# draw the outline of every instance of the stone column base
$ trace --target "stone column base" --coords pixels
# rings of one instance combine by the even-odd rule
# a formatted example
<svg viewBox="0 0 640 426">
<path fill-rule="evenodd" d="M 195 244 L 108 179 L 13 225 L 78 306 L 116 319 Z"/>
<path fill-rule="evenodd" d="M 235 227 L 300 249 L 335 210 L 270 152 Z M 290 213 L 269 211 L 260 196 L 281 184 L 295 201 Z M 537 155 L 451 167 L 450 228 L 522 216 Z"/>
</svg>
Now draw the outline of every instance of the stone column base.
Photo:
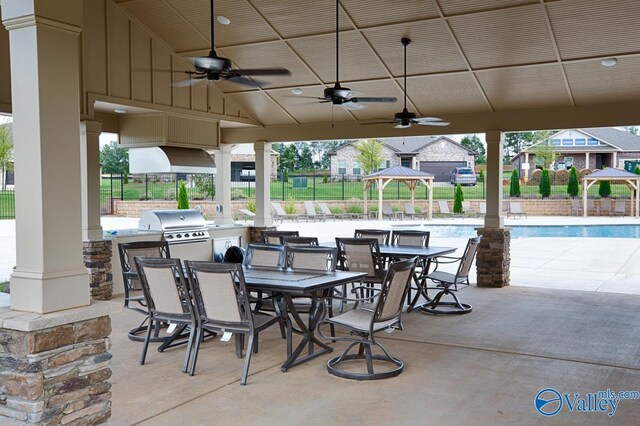
<svg viewBox="0 0 640 426">
<path fill-rule="evenodd" d="M 476 228 L 477 234 L 483 237 L 479 246 L 476 258 L 477 276 L 477 285 L 480 287 L 492 287 L 497 288 L 510 285 L 510 228 Z"/>
<path fill-rule="evenodd" d="M 250 239 L 249 243 L 262 243 L 262 232 L 265 231 L 277 230 L 277 226 L 257 227 L 254 226 L 249 228 L 249 239 Z"/>
<path fill-rule="evenodd" d="M 0 311 L 0 424 L 64 424 L 91 425 L 105 422 L 111 416 L 111 396 L 109 379 L 111 375 L 110 362 L 112 356 L 108 351 L 110 347 L 111 320 L 108 314 L 120 309 L 103 302 L 101 304 L 43 315 L 24 313 L 7 309 Z"/>
<path fill-rule="evenodd" d="M 112 240 L 91 240 L 89 241 L 83 241 L 83 261 L 90 277 L 90 294 L 92 299 L 97 300 L 111 300 L 113 292 L 112 267 L 111 261 L 112 255 Z"/>
</svg>

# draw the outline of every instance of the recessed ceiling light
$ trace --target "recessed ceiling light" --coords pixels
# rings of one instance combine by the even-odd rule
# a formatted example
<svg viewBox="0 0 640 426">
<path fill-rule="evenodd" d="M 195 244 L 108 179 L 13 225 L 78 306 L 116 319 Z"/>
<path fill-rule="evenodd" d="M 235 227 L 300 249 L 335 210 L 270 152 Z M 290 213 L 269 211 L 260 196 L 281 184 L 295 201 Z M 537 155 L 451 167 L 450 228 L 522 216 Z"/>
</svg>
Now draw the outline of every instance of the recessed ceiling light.
<svg viewBox="0 0 640 426">
<path fill-rule="evenodd" d="M 126 110 L 122 109 L 114 109 L 114 112 L 120 114 L 126 114 L 127 112 Z"/>
<path fill-rule="evenodd" d="M 217 18 L 217 20 L 220 24 L 225 25 L 229 25 L 231 21 L 230 20 L 228 17 L 222 15 L 218 15 Z"/>
<path fill-rule="evenodd" d="M 299 88 L 293 88 L 295 89 L 291 89 L 291 92 L 296 95 L 301 95 L 303 92 L 303 90 Z"/>
<path fill-rule="evenodd" d="M 604 66 L 609 67 L 615 66 L 618 62 L 619 61 L 615 58 L 606 58 L 601 60 L 601 64 Z"/>
</svg>

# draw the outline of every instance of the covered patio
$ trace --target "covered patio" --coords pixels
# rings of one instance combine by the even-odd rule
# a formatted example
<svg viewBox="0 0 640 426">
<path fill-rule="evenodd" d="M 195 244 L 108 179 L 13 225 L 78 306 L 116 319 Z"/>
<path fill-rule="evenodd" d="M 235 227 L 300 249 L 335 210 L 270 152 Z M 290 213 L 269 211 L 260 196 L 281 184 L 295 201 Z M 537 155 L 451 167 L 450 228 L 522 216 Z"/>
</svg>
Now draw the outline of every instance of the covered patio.
<svg viewBox="0 0 640 426">
<path fill-rule="evenodd" d="M 230 154 L 233 144 L 254 143 L 256 156 L 255 217 L 253 235 L 274 225 L 270 210 L 270 155 L 273 142 L 350 139 L 441 134 L 443 129 L 417 125 L 402 129 L 379 123 L 381 115 L 394 120 L 400 105 L 388 102 L 357 110 L 340 107 L 368 97 L 407 98 L 407 108 L 418 117 L 437 116 L 450 123 L 447 134 L 484 133 L 487 146 L 487 215 L 478 231 L 484 237 L 477 261 L 478 286 L 503 288 L 510 284 L 509 230 L 505 227 L 502 209 L 504 132 L 631 125 L 640 122 L 640 89 L 635 78 L 640 72 L 637 49 L 640 33 L 632 17 L 640 15 L 640 3 L 627 1 L 555 0 L 505 2 L 466 2 L 443 0 L 421 4 L 355 0 L 324 3 L 299 0 L 218 2 L 220 17 L 209 18 L 209 3 L 197 0 L 151 2 L 146 0 L 2 0 L 0 6 L 0 113 L 12 114 L 16 173 L 16 266 L 11 278 L 11 307 L 0 307 L 0 335 L 3 353 L 0 415 L 27 423 L 100 423 L 110 418 L 112 406 L 117 422 L 136 423 L 149 406 L 139 399 L 150 389 L 157 390 L 153 414 L 177 415 L 178 385 L 194 390 L 194 383 L 209 382 L 199 396 L 195 392 L 187 402 L 210 393 L 214 402 L 203 399 L 193 404 L 208 410 L 217 402 L 228 403 L 221 411 L 245 412 L 237 400 L 264 403 L 263 420 L 273 413 L 273 400 L 264 395 L 289 395 L 293 386 L 323 381 L 333 390 L 343 384 L 315 374 L 324 367 L 316 362 L 271 381 L 255 381 L 253 400 L 228 385 L 236 368 L 225 368 L 226 380 L 170 376 L 161 369 L 153 370 L 154 382 L 127 395 L 127 385 L 136 387 L 140 368 L 125 356 L 139 347 L 114 345 L 115 361 L 110 364 L 109 336 L 120 340 L 131 313 L 119 313 L 121 302 L 91 300 L 89 280 L 110 262 L 94 263 L 95 258 L 115 251 L 100 225 L 100 188 L 99 137 L 102 132 L 119 133 L 121 146 L 130 148 L 154 146 L 214 151 L 217 166 L 215 224 L 231 224 Z M 445 325 L 449 340 L 432 341 L 433 319 L 411 319 L 423 335 L 393 341 L 400 356 L 423 355 L 411 362 L 418 369 L 386 384 L 389 388 L 359 395 L 382 408 L 380 396 L 399 395 L 393 417 L 377 417 L 401 424 L 409 415 L 397 408 L 414 402 L 395 386 L 402 382 L 425 402 L 462 417 L 487 412 L 487 418 L 499 421 L 506 412 L 495 401 L 507 401 L 520 414 L 531 410 L 532 398 L 514 399 L 510 386 L 556 386 L 589 391 L 620 384 L 622 391 L 637 383 L 637 366 L 627 362 L 638 353 L 630 312 L 637 312 L 636 299 L 570 297 L 584 302 L 579 318 L 587 318 L 592 306 L 616 307 L 614 329 L 601 329 L 594 338 L 581 324 L 559 330 L 555 323 L 519 331 L 541 344 L 567 349 L 564 353 L 531 352 L 526 341 L 503 342 L 523 316 L 500 296 L 517 293 L 512 288 L 497 292 L 473 287 L 468 294 L 478 295 L 476 321 Z M 200 84 L 192 84 L 195 57 L 206 62 L 214 49 L 235 69 L 287 68 L 292 75 L 277 75 L 267 81 L 238 84 L 217 75 L 198 75 Z M 412 36 L 406 89 L 401 83 L 401 37 Z M 532 319 L 546 318 L 548 312 L 535 310 L 555 306 L 557 298 L 540 292 L 541 303 L 532 307 Z M 357 385 L 351 383 L 326 397 L 344 400 Z M 308 419 L 317 407 L 299 411 L 293 406 L 280 412 Z M 487 333 L 498 342 L 481 348 L 473 338 Z M 265 359 L 263 375 L 274 376 L 273 363 Z M 468 370 L 456 369 L 453 361 L 466 359 Z M 448 380 L 464 370 L 466 382 Z M 637 418 L 636 405 L 627 404 L 627 413 Z M 620 330 L 628 334 L 629 340 L 615 340 Z M 265 341 L 264 354 L 276 354 Z M 112 367 L 114 385 L 112 398 L 109 381 Z M 157 359 L 168 363 L 175 352 Z M 488 389 L 487 379 L 500 381 Z M 322 415 L 335 409 L 328 404 Z M 305 380 L 285 382 L 282 377 Z"/>
</svg>

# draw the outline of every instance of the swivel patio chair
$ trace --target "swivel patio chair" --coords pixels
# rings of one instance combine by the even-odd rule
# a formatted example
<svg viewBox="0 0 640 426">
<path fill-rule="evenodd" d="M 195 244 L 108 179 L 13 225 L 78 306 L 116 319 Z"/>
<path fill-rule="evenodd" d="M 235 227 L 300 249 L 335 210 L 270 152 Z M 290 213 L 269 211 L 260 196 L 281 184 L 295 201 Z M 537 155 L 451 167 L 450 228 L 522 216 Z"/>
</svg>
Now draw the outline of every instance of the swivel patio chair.
<svg viewBox="0 0 640 426">
<path fill-rule="evenodd" d="M 281 238 L 287 236 L 285 237 L 294 236 L 299 236 L 299 231 L 279 231 L 273 230 L 275 231 L 262 231 L 262 242 L 269 244 L 282 244 Z"/>
<path fill-rule="evenodd" d="M 122 243 L 118 244 L 118 249 L 123 279 L 124 289 L 124 307 L 145 315 L 145 319 L 138 327 L 131 329 L 128 333 L 129 339 L 136 341 L 143 341 L 144 337 L 139 334 L 146 333 L 149 315 L 148 308 L 142 289 L 138 272 L 134 259 L 136 256 L 170 258 L 169 244 L 165 241 L 136 241 L 138 242 Z M 167 340 L 163 337 L 158 337 L 160 326 L 159 324 L 156 328 L 152 341 Z"/>
<path fill-rule="evenodd" d="M 282 244 L 287 247 L 294 246 L 318 246 L 319 242 L 317 237 L 310 237 L 288 236 L 281 237 Z"/>
<path fill-rule="evenodd" d="M 238 264 L 220 264 L 211 262 L 185 261 L 187 273 L 194 299 L 195 311 L 195 316 L 197 320 L 197 332 L 194 344 L 193 353 L 189 367 L 189 373 L 192 377 L 195 372 L 202 335 L 206 331 L 235 333 L 236 355 L 241 358 L 244 345 L 244 336 L 248 336 L 247 346 L 240 384 L 246 384 L 252 353 L 257 353 L 258 345 L 258 333 L 281 321 L 287 321 L 285 317 L 253 315 L 249 303 L 248 293 L 245 285 L 242 267 Z"/>
<path fill-rule="evenodd" d="M 384 277 L 375 306 L 371 309 L 358 306 L 351 310 L 332 318 L 327 318 L 319 323 L 324 324 L 345 327 L 351 334 L 346 337 L 331 337 L 332 340 L 349 342 L 349 345 L 342 355 L 330 359 L 327 364 L 327 369 L 330 374 L 343 378 L 358 380 L 369 380 L 382 379 L 397 376 L 403 371 L 404 365 L 403 361 L 390 355 L 387 351 L 375 338 L 375 333 L 382 331 L 392 331 L 401 327 L 401 318 L 404 299 L 414 272 L 416 258 L 403 261 L 394 262 Z M 356 371 L 353 367 L 354 361 L 365 360 L 366 372 Z M 382 350 L 381 354 L 374 354 L 372 349 L 376 347 Z M 379 366 L 385 364 L 391 368 L 380 371 Z M 349 353 L 355 346 L 359 346 L 357 353 Z M 343 369 L 344 364 L 349 364 L 351 368 Z M 318 331 L 322 336 L 322 329 Z"/>
<path fill-rule="evenodd" d="M 392 234 L 391 243 L 393 245 L 419 247 L 429 247 L 430 231 L 408 230 L 394 230 Z M 409 302 L 410 310 L 413 305 L 411 295 L 411 290 L 413 289 L 417 291 L 415 298 L 418 299 L 425 285 L 425 277 L 428 272 L 430 264 L 430 260 L 418 259 L 414 276 L 414 281 L 416 286 L 409 286 L 407 294 L 407 304 Z"/>
<path fill-rule="evenodd" d="M 371 229 L 356 229 L 354 232 L 354 238 L 374 238 L 378 240 L 378 245 L 384 245 L 389 244 L 391 234 L 391 230 Z"/>
<path fill-rule="evenodd" d="M 381 255 L 377 238 L 336 238 L 336 242 L 338 261 L 340 268 L 345 271 L 360 272 L 366 273 L 368 275 L 361 281 L 366 287 L 360 286 L 360 298 L 368 297 L 368 302 L 372 302 L 375 296 L 372 291 L 373 288 L 381 283 L 384 276 L 384 263 Z M 346 284 L 342 288 L 342 296 L 345 300 L 341 304 L 340 308 L 342 311 L 347 300 L 346 289 Z M 357 290 L 353 287 L 352 291 Z"/>
<path fill-rule="evenodd" d="M 142 287 L 148 307 L 149 315 L 149 321 L 140 360 L 141 366 L 145 363 L 148 346 L 151 335 L 151 329 L 154 323 L 169 322 L 179 326 L 169 339 L 157 349 L 161 352 L 168 348 L 185 342 L 176 341 L 182 337 L 182 333 L 189 327 L 189 336 L 182 371 L 186 373 L 191 352 L 196 326 L 195 316 L 192 308 L 189 288 L 183 273 L 182 263 L 179 259 L 165 258 L 135 257 L 135 263 L 139 274 Z"/>
<path fill-rule="evenodd" d="M 462 257 L 441 256 L 434 259 L 436 266 L 433 272 L 429 273 L 425 278 L 431 280 L 437 286 L 428 288 L 433 289 L 440 290 L 431 301 L 420 308 L 424 312 L 434 314 L 466 314 L 472 312 L 472 306 L 468 304 L 460 302 L 456 294 L 459 285 L 469 285 L 469 281 L 468 276 L 478 248 L 480 243 L 481 237 L 474 237 L 469 239 Z M 438 270 L 441 265 L 459 262 L 456 274 Z M 442 301 L 442 298 L 448 295 L 453 296 L 454 302 L 448 302 Z"/>
</svg>

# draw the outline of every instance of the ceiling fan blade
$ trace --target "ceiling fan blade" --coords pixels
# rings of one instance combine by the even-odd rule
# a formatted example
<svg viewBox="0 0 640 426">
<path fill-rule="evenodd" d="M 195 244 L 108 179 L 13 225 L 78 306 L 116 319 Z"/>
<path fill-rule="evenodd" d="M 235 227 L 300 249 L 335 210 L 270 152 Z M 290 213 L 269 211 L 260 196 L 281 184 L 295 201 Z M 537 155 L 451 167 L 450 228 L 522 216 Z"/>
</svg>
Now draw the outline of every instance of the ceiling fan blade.
<svg viewBox="0 0 640 426">
<path fill-rule="evenodd" d="M 245 69 L 240 69 L 232 70 L 232 73 L 239 76 L 260 76 L 264 75 L 271 76 L 271 75 L 275 76 L 279 75 L 290 76 L 292 72 L 285 68 L 279 68 L 267 68 Z"/>
<path fill-rule="evenodd" d="M 351 101 L 345 101 L 341 104 L 336 105 L 347 109 L 355 110 L 364 109 L 368 106 L 357 103 L 355 103 Z"/>
<path fill-rule="evenodd" d="M 312 99 L 321 101 L 325 101 L 325 98 L 318 97 L 312 96 L 292 95 L 284 95 L 286 96 L 282 96 L 282 98 L 293 99 Z"/>
<path fill-rule="evenodd" d="M 370 103 L 374 102 L 385 103 L 393 103 L 397 101 L 397 98 L 393 97 L 356 97 L 358 98 L 353 98 L 349 101 L 358 103 L 361 102 L 370 102 Z"/>
<path fill-rule="evenodd" d="M 169 85 L 173 87 L 186 87 L 193 86 L 204 81 L 207 81 L 204 75 L 200 76 L 196 76 L 189 79 L 181 80 L 170 83 Z"/>
<path fill-rule="evenodd" d="M 439 122 L 444 121 L 441 118 L 437 117 L 417 117 L 412 120 L 417 124 L 418 123 L 436 122 Z"/>
<path fill-rule="evenodd" d="M 450 123 L 449 122 L 439 121 L 429 121 L 425 122 L 413 121 L 414 124 L 427 126 L 444 127 L 450 125 Z"/>
<path fill-rule="evenodd" d="M 239 76 L 235 76 L 233 75 L 228 77 L 224 77 L 225 79 L 226 80 L 237 83 L 252 87 L 260 87 L 263 85 L 267 84 L 267 82 L 265 82 L 253 80 Z"/>
<path fill-rule="evenodd" d="M 373 125 L 388 124 L 392 124 L 395 122 L 391 121 L 377 121 L 379 122 L 375 122 L 359 123 L 362 125 Z"/>
<path fill-rule="evenodd" d="M 398 123 L 393 126 L 393 128 L 397 128 L 402 129 L 409 128 L 411 127 L 411 123 L 410 122 L 405 124 L 403 123 Z"/>
</svg>

